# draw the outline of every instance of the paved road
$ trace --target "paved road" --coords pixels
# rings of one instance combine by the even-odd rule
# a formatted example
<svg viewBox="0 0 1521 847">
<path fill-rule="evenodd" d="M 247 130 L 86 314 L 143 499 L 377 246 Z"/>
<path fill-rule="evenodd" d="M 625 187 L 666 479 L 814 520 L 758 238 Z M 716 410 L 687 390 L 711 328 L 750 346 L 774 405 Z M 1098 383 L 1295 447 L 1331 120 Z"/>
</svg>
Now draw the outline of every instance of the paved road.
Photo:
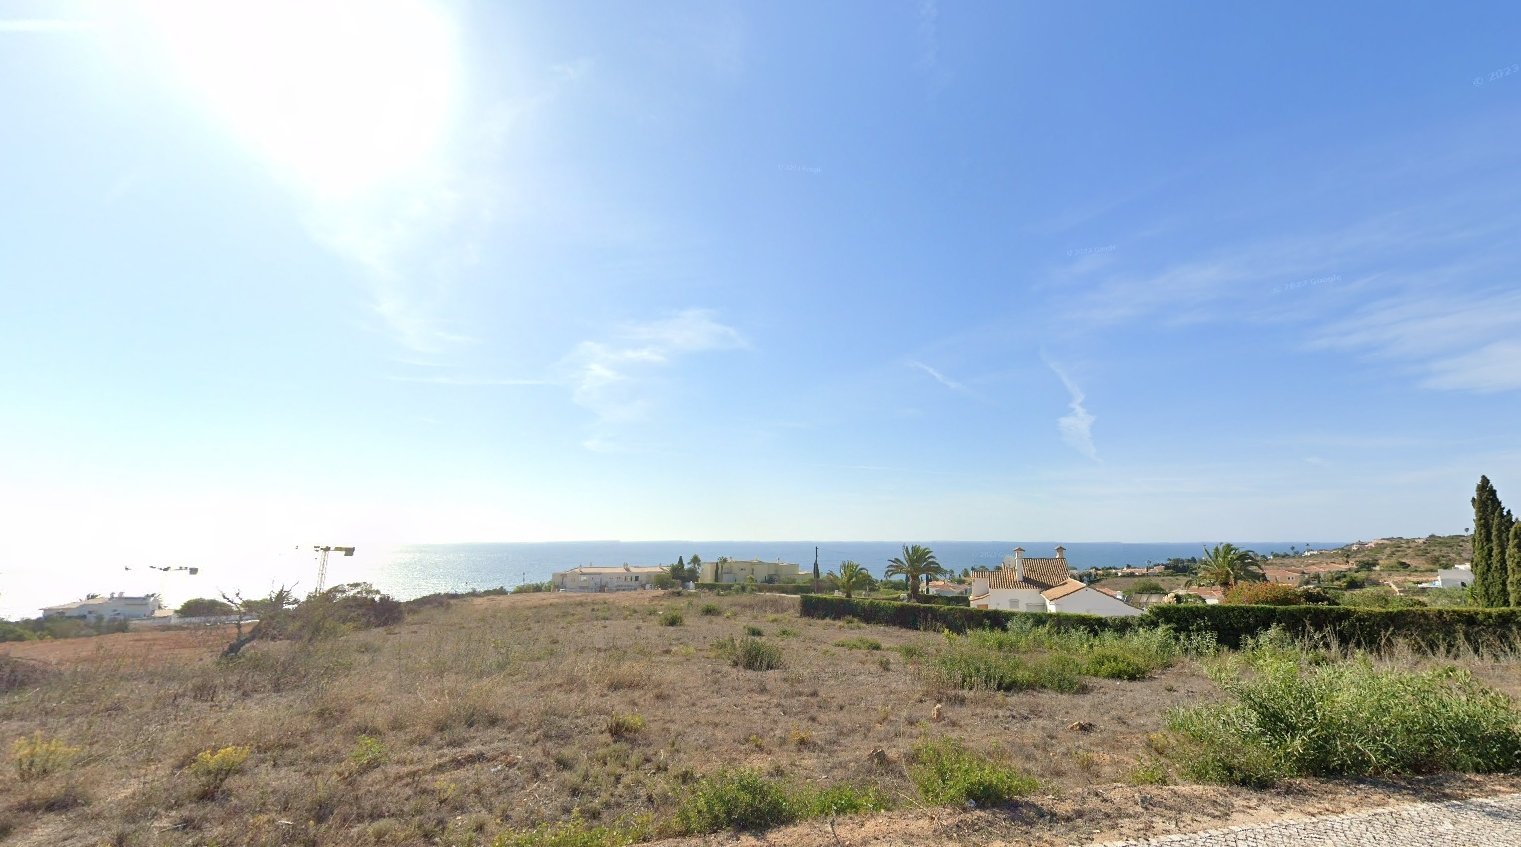
<svg viewBox="0 0 1521 847">
<path fill-rule="evenodd" d="M 1277 822 L 1143 840 L 1112 842 L 1091 847 L 1268 847 L 1516 847 L 1521 844 L 1521 793 L 1493 798 L 1405 805 L 1372 811 L 1301 820 Z"/>
</svg>

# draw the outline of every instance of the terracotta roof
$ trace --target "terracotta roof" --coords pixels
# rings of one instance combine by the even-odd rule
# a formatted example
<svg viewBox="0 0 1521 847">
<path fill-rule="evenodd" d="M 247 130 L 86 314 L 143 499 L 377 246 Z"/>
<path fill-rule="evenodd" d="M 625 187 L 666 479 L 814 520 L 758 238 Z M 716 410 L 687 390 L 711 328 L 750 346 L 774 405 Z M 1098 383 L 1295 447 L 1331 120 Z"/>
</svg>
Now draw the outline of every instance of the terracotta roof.
<svg viewBox="0 0 1521 847">
<path fill-rule="evenodd" d="M 990 589 L 1025 589 L 1045 591 L 1065 583 L 1071 578 L 1067 562 L 1063 557 L 1055 558 L 1023 558 L 1024 580 L 1016 579 L 1016 571 L 1011 560 L 1006 560 L 1003 567 L 990 571 L 976 571 L 972 573 L 973 578 L 987 578 Z"/>
<path fill-rule="evenodd" d="M 1042 592 L 1042 596 L 1046 599 L 1051 601 L 1055 601 L 1074 593 L 1082 590 L 1088 586 L 1077 580 L 1070 579 L 1065 583 Z"/>
</svg>

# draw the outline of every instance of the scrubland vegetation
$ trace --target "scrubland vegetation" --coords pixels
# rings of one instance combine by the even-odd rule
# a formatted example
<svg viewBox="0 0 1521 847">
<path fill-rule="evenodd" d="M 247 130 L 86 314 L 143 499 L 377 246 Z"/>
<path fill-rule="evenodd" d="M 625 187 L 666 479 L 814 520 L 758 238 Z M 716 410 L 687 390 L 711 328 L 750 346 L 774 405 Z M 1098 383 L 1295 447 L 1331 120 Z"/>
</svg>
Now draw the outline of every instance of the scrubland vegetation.
<svg viewBox="0 0 1521 847">
<path fill-rule="evenodd" d="M 944 632 L 799 617 L 797 598 L 758 594 L 721 597 L 643 592 L 613 597 L 533 594 L 415 602 L 405 619 L 379 598 L 351 590 L 285 620 L 229 658 L 218 658 L 229 636 L 208 629 L 204 651 L 192 659 L 111 653 L 48 667 L 24 660 L 25 643 L 0 674 L 0 737 L 9 741 L 14 778 L 0 788 L 0 836 L 21 844 L 139 845 L 410 844 L 603 847 L 870 814 L 910 823 L 938 808 L 977 809 L 977 827 L 1003 826 L 1016 798 L 1040 797 L 1047 808 L 1088 787 L 1204 783 L 1261 786 L 1292 779 L 1521 769 L 1521 727 L 1513 700 L 1520 686 L 1504 649 L 1433 656 L 1393 644 L 1375 656 L 1272 632 L 1225 651 L 1213 639 L 1140 624 L 1117 632 L 1052 615 L 1053 627 L 1018 622 L 1001 631 Z M 1048 816 L 1053 840 L 1073 839 L 1075 813 Z"/>
</svg>

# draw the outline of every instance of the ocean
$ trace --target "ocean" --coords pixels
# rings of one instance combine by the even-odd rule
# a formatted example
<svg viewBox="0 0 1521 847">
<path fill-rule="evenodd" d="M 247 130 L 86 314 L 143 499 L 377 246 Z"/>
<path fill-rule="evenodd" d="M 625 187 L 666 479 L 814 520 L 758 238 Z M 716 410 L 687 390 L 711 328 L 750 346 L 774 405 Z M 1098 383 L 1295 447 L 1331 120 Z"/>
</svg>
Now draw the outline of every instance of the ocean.
<svg viewBox="0 0 1521 847">
<path fill-rule="evenodd" d="M 901 553 L 899 541 L 640 541 L 532 542 L 358 546 L 354 557 L 330 556 L 327 585 L 365 581 L 401 600 L 436 592 L 476 590 L 548 580 L 552 572 L 580 565 L 669 564 L 695 553 L 708 562 L 725 555 L 735 559 L 783 560 L 811 568 L 816 546 L 822 571 L 837 569 L 842 560 L 856 560 L 880 577 L 889 559 Z M 286 548 L 232 559 L 214 554 L 174 563 L 198 568 L 194 575 L 185 570 L 160 571 L 145 567 L 93 561 L 89 566 L 10 569 L 0 587 L 0 617 L 36 617 L 41 606 L 64 603 L 91 593 L 160 593 L 171 607 L 193 597 L 239 592 L 248 597 L 264 596 L 277 585 L 295 585 L 299 595 L 315 586 L 316 562 L 311 549 Z M 1136 565 L 1198 555 L 1209 542 L 1126 543 L 1074 542 L 1065 544 L 1067 557 L 1076 571 L 1090 567 Z M 922 541 L 934 551 L 941 564 L 954 570 L 995 566 L 1018 545 L 1033 557 L 1053 556 L 1057 541 Z M 1236 545 L 1262 552 L 1342 546 L 1340 541 L 1240 542 Z"/>
</svg>

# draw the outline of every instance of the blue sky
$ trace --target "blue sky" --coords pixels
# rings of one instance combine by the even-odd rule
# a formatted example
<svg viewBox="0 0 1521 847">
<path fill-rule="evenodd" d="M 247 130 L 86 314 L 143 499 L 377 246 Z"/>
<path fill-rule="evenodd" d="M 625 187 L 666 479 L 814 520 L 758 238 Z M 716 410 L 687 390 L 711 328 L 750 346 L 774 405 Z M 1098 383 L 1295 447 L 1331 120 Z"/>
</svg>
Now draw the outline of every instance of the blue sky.
<svg viewBox="0 0 1521 847">
<path fill-rule="evenodd" d="M 1521 11 L 1514 4 L 854 3 L 269 3 L 245 19 L 193 3 L 83 4 L 0 1 L 0 505 L 7 517 L 0 553 L 13 562 L 145 557 L 176 547 L 405 541 L 710 538 L 1171 540 L 1197 538 L 1351 538 L 1463 531 L 1478 474 L 1521 492 L 1516 423 L 1521 406 Z"/>
</svg>

